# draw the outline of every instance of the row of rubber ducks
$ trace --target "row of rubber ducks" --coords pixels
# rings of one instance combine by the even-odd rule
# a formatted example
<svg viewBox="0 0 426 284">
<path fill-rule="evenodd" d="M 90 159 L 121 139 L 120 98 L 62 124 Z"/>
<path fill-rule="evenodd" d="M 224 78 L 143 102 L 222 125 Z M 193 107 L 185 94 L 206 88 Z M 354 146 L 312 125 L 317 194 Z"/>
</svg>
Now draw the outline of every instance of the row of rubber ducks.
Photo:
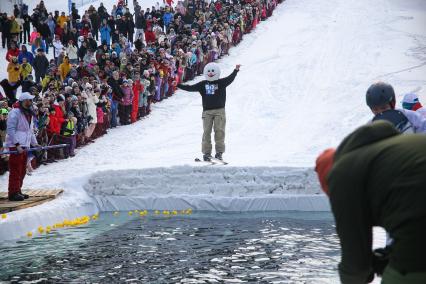
<svg viewBox="0 0 426 284">
<path fill-rule="evenodd" d="M 47 227 L 40 226 L 37 228 L 37 232 L 41 235 L 45 233 L 45 234 L 49 234 L 52 230 L 69 227 L 75 227 L 87 224 L 88 223 L 92 220 L 94 221 L 99 219 L 99 212 L 91 217 L 88 216 L 78 217 L 72 220 L 66 219 L 63 222 L 54 224 L 53 226 L 45 226 Z M 33 236 L 33 232 L 31 231 L 27 233 L 27 237 L 31 237 Z"/>
<path fill-rule="evenodd" d="M 166 210 L 161 211 L 159 210 L 155 210 L 153 213 L 158 216 L 159 215 L 169 216 L 172 215 L 191 215 L 192 213 L 192 209 L 188 209 L 184 210 L 179 210 L 181 211 L 175 210 L 170 210 L 172 211 Z M 142 217 L 146 216 L 149 214 L 148 210 L 136 210 L 132 211 L 130 211 L 129 210 L 128 215 L 131 216 L 139 214 Z M 115 211 L 112 215 L 117 216 L 121 213 L 119 211 Z"/>
<path fill-rule="evenodd" d="M 39 226 L 36 231 L 40 234 L 49 234 L 53 230 L 68 227 L 74 227 L 84 225 L 88 223 L 92 220 L 94 221 L 99 218 L 99 212 L 91 217 L 88 216 L 78 217 L 72 220 L 65 219 L 62 223 L 57 223 L 52 226 L 45 226 L 47 227 Z M 188 209 L 184 210 L 165 210 L 161 211 L 156 209 L 153 213 L 158 216 L 161 215 L 167 216 L 188 215 L 192 215 L 192 209 Z M 133 211 L 129 211 L 127 215 L 131 216 L 139 214 L 140 218 L 146 216 L 149 214 L 148 210 L 135 210 Z M 0 214 L 1 219 L 6 219 L 8 215 L 4 214 Z M 27 237 L 33 237 L 33 232 L 31 231 L 27 233 Z M 112 214 L 117 217 L 121 212 L 116 211 Z"/>
</svg>

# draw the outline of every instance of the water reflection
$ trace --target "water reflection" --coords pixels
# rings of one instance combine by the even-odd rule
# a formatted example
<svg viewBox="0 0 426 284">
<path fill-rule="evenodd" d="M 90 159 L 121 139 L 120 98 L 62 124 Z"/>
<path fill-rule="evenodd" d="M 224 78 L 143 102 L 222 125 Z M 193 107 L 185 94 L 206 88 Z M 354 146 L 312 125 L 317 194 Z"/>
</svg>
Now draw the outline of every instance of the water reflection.
<svg viewBox="0 0 426 284">
<path fill-rule="evenodd" d="M 252 214 L 225 214 L 203 213 L 190 216 L 158 217 L 125 217 L 123 213 L 118 217 L 113 217 L 111 213 L 103 213 L 98 222 L 82 227 L 56 231 L 47 236 L 34 238 L 1 248 L 2 254 L 0 280 L 15 282 L 27 281 L 80 283 L 85 282 L 114 283 L 330 283 L 337 280 L 335 268 L 338 260 L 338 242 L 335 234 L 332 220 L 329 215 L 308 213 Z"/>
</svg>

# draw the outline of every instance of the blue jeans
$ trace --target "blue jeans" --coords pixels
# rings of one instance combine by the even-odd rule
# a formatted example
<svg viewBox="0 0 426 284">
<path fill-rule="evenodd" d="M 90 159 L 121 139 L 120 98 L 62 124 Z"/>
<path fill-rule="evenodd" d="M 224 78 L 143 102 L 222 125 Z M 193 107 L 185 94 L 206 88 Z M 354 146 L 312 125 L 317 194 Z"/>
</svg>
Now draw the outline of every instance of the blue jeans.
<svg viewBox="0 0 426 284">
<path fill-rule="evenodd" d="M 117 125 L 117 118 L 118 106 L 119 102 L 113 100 L 111 104 L 111 127 L 116 127 Z"/>
</svg>

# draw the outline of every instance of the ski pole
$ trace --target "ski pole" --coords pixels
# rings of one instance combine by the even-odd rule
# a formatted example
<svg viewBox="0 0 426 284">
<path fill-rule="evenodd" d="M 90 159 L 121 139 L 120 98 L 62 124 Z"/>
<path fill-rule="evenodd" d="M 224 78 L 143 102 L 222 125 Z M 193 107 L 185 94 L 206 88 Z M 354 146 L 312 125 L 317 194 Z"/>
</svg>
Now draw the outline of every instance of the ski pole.
<svg viewBox="0 0 426 284">
<path fill-rule="evenodd" d="M 32 148 L 24 149 L 22 149 L 26 152 L 30 152 L 44 150 L 52 149 L 57 148 L 62 148 L 69 147 L 69 144 L 57 144 L 59 145 L 45 146 Z M 8 151 L 0 152 L 0 155 L 12 154 L 16 154 L 19 152 L 15 150 L 13 151 Z"/>
</svg>

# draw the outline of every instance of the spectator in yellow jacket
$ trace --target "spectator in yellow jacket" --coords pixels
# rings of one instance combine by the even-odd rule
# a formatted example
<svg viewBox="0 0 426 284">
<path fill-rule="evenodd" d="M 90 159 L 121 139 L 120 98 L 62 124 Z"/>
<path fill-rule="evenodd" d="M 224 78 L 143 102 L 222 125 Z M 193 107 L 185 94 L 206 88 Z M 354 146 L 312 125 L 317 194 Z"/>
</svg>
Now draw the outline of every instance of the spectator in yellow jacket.
<svg viewBox="0 0 426 284">
<path fill-rule="evenodd" d="M 11 37 L 16 40 L 18 39 L 18 35 L 20 34 L 21 30 L 21 28 L 19 24 L 14 16 L 11 16 L 11 20 L 10 31 Z"/>
<path fill-rule="evenodd" d="M 63 28 L 64 26 L 64 24 L 66 24 L 68 20 L 68 18 L 65 14 L 65 12 L 62 12 L 60 16 L 57 19 L 57 25 L 58 23 L 60 27 Z"/>
<path fill-rule="evenodd" d="M 63 82 L 69 73 L 71 69 L 71 63 L 70 65 L 68 56 L 65 56 L 62 64 L 60 64 L 59 69 L 61 80 Z"/>
<path fill-rule="evenodd" d="M 17 57 L 12 57 L 11 62 L 9 63 L 7 68 L 8 76 L 9 83 L 11 84 L 15 83 L 19 81 L 20 73 L 20 65 L 19 65 Z"/>
<path fill-rule="evenodd" d="M 25 78 L 32 73 L 32 65 L 27 62 L 27 58 L 24 57 L 22 60 L 22 65 L 21 63 L 19 71 L 21 80 L 27 79 Z"/>
</svg>

